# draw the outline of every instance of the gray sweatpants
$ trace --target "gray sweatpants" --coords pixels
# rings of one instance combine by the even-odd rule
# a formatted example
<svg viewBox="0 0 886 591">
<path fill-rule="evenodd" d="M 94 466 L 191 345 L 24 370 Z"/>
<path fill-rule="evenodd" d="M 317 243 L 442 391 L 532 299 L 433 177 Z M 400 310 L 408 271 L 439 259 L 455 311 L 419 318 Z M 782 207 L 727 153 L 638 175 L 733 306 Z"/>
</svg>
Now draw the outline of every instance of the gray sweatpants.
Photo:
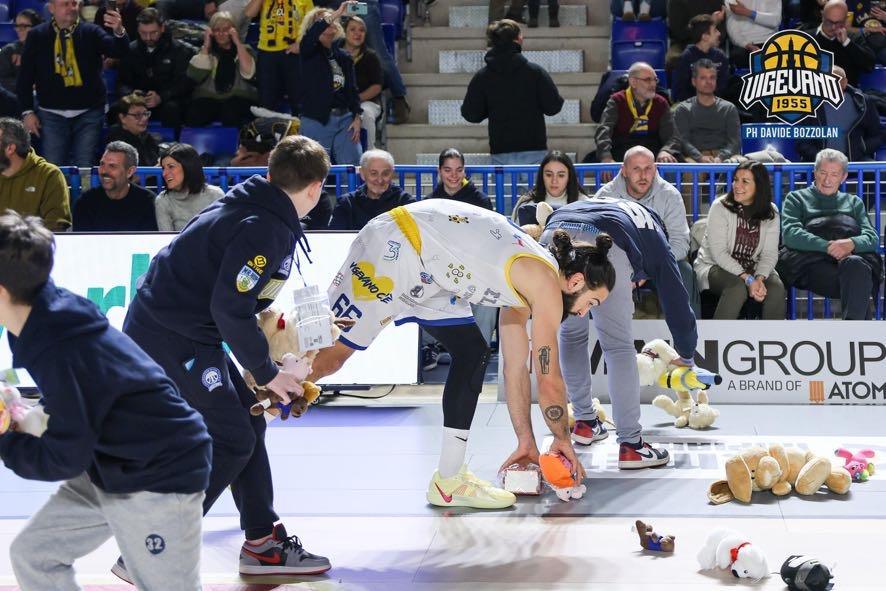
<svg viewBox="0 0 886 591">
<path fill-rule="evenodd" d="M 200 560 L 203 493 L 185 494 L 165 494 L 146 492 L 123 494 L 106 493 L 94 485 L 85 473 L 62 484 L 58 490 L 32 518 L 10 545 L 10 556 L 14 573 L 22 591 L 41 590 L 65 591 L 79 589 L 72 564 L 74 560 L 93 551 L 113 535 L 117 542 L 129 573 L 138 589 L 152 591 L 200 591 Z"/>
<path fill-rule="evenodd" d="M 616 271 L 616 283 L 608 298 L 600 305 L 590 310 L 607 367 L 608 384 L 618 442 L 636 443 L 640 441 L 642 429 L 640 422 L 640 387 L 631 325 L 634 309 L 631 279 L 633 271 L 627 253 L 614 244 L 609 253 L 609 258 Z M 592 380 L 589 349 L 590 320 L 586 317 L 569 316 L 559 329 L 560 363 L 568 394 L 576 420 L 590 420 L 597 418 L 592 406 Z M 573 239 L 594 243 L 596 234 L 575 230 L 568 230 Z M 550 231 L 546 231 L 539 240 L 543 243 L 550 243 Z"/>
</svg>

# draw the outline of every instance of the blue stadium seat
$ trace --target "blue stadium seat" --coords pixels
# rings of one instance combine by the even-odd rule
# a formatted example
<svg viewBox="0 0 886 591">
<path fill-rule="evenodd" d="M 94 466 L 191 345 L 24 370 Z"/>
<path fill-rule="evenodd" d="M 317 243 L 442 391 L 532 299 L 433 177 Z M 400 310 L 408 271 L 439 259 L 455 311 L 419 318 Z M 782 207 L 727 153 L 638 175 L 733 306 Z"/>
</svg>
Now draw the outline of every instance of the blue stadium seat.
<svg viewBox="0 0 886 591">
<path fill-rule="evenodd" d="M 876 151 L 875 156 L 875 160 L 881 162 L 886 162 L 886 146 L 883 146 Z"/>
<path fill-rule="evenodd" d="M 622 41 L 612 43 L 612 54 L 611 63 L 612 69 L 626 70 L 634 63 L 642 61 L 648 63 L 653 69 L 664 69 L 665 65 L 666 43 L 662 41 Z"/>
<path fill-rule="evenodd" d="M 383 23 L 382 28 L 385 45 L 389 53 L 396 62 L 397 58 L 396 45 L 396 27 L 390 23 Z"/>
<path fill-rule="evenodd" d="M 615 18 L 612 24 L 612 42 L 658 40 L 666 43 L 668 36 L 666 23 L 664 19 L 657 18 L 646 21 L 625 21 L 619 18 Z"/>
<path fill-rule="evenodd" d="M 176 141 L 174 128 L 156 126 L 158 127 L 150 127 L 149 125 L 148 132 L 158 138 L 159 138 L 161 142 L 174 142 Z"/>
<path fill-rule="evenodd" d="M 405 12 L 401 0 L 381 0 L 380 5 L 381 21 L 384 23 L 394 24 L 397 40 L 402 38 L 404 18 Z"/>
<path fill-rule="evenodd" d="M 5 22 L 0 24 L 0 44 L 4 45 L 13 42 L 17 40 L 17 36 L 15 31 L 13 22 Z"/>
<path fill-rule="evenodd" d="M 799 162 L 802 160 L 795 148 L 795 144 L 796 140 L 784 138 L 745 138 L 743 130 L 742 132 L 742 154 L 765 150 L 770 147 L 780 153 L 791 162 Z M 780 124 L 754 124 L 752 125 L 782 125 Z M 752 124 L 743 124 L 742 130 L 746 127 Z"/>
<path fill-rule="evenodd" d="M 232 155 L 236 152 L 238 144 L 238 129 L 231 127 L 207 127 L 203 128 L 183 127 L 180 134 L 180 142 L 192 145 L 199 154 L 209 153 L 217 156 Z"/>
<path fill-rule="evenodd" d="M 886 66 L 877 66 L 872 72 L 860 75 L 858 87 L 862 90 L 876 89 L 881 91 L 886 88 Z"/>
<path fill-rule="evenodd" d="M 32 9 L 43 16 L 45 20 L 49 20 L 50 16 L 47 6 L 48 4 L 46 0 L 14 0 L 14 10 L 9 11 L 13 14 L 17 14 L 22 10 L 28 8 Z"/>
<path fill-rule="evenodd" d="M 8 4 L 0 2 L 0 22 L 6 22 L 10 20 L 10 8 Z"/>
</svg>

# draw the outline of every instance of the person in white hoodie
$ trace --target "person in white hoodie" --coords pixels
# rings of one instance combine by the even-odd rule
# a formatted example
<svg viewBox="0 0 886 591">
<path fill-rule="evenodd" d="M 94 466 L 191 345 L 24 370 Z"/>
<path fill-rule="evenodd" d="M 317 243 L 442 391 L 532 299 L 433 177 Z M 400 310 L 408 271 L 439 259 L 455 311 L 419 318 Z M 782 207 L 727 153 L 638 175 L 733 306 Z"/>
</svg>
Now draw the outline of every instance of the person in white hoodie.
<svg viewBox="0 0 886 591">
<path fill-rule="evenodd" d="M 690 246 L 690 235 L 685 206 L 680 192 L 658 174 L 654 155 L 650 150 L 642 146 L 636 146 L 627 150 L 621 169 L 617 176 L 598 190 L 595 197 L 606 197 L 634 201 L 655 212 L 663 221 L 668 237 L 669 244 L 680 269 L 681 277 L 690 299 L 690 305 L 697 318 L 700 314 L 700 301 L 695 274 L 687 259 Z"/>
<path fill-rule="evenodd" d="M 191 219 L 216 200 L 224 196 L 224 192 L 218 187 L 206 183 L 200 156 L 191 145 L 175 143 L 166 151 L 161 153 L 160 161 L 163 179 L 167 188 L 156 197 L 155 206 L 158 230 L 168 232 L 180 232 Z"/>
</svg>

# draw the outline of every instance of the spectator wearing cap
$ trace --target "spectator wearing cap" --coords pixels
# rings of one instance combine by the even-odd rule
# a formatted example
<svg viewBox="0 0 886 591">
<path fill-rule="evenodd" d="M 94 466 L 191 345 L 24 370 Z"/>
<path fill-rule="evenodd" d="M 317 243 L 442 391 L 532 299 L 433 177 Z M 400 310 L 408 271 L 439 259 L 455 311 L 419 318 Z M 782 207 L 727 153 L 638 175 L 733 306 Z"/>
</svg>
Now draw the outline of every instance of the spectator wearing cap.
<svg viewBox="0 0 886 591">
<path fill-rule="evenodd" d="M 118 122 L 110 127 L 107 137 L 107 142 L 123 141 L 137 149 L 139 160 L 143 166 L 156 166 L 159 156 L 159 144 L 156 138 L 147 131 L 149 122 L 152 112 L 148 109 L 146 97 L 141 94 L 134 93 L 123 97 L 118 101 L 113 110 L 116 114 Z"/>
<path fill-rule="evenodd" d="M 200 156 L 193 147 L 187 144 L 174 143 L 164 153 L 160 161 L 166 189 L 157 196 L 155 203 L 157 226 L 160 231 L 173 232 L 180 232 L 191 219 L 216 200 L 224 196 L 224 192 L 218 187 L 207 183 L 205 177 Z"/>
<path fill-rule="evenodd" d="M 118 76 L 118 91 L 122 96 L 138 91 L 145 95 L 147 109 L 152 111 L 152 118 L 169 127 L 176 128 L 181 127 L 182 117 L 194 86 L 193 80 L 188 77 L 188 66 L 196 51 L 191 45 L 172 38 L 159 11 L 153 8 L 147 8 L 138 15 L 137 39 L 131 43 L 127 54 L 121 59 Z"/>
<path fill-rule="evenodd" d="M 366 46 L 366 24 L 360 17 L 353 16 L 348 18 L 345 25 L 345 40 L 343 49 L 349 53 L 354 62 L 357 90 L 359 94 L 360 104 L 362 110 L 361 121 L 361 127 L 366 130 L 367 138 L 367 150 L 375 147 L 376 123 L 382 111 L 380 99 L 383 85 L 383 72 L 380 60 L 375 52 Z"/>
<path fill-rule="evenodd" d="M 138 166 L 138 154 L 134 147 L 119 141 L 108 144 L 100 160 L 99 171 L 100 185 L 84 192 L 75 203 L 73 215 L 73 230 L 79 232 L 122 232 L 157 231 L 157 224 L 154 203 L 156 197 L 154 193 L 137 185 L 131 180 Z"/>
</svg>

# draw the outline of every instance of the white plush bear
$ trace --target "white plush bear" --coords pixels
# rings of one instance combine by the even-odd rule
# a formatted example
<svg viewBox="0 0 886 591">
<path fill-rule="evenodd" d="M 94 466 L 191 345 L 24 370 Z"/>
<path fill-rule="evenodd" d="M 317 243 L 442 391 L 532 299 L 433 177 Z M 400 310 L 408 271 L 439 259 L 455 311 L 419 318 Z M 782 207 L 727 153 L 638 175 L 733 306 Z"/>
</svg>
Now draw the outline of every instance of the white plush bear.
<svg viewBox="0 0 886 591">
<path fill-rule="evenodd" d="M 42 405 L 36 404 L 32 405 L 24 401 L 17 388 L 4 382 L 0 382 L 0 433 L 3 433 L 10 428 L 39 437 L 43 434 L 47 427 L 49 418 L 48 414 L 44 411 Z"/>
<path fill-rule="evenodd" d="M 750 542 L 747 537 L 734 530 L 726 529 L 719 529 L 710 533 L 704 545 L 699 552 L 697 558 L 701 568 L 706 571 L 716 568 L 730 570 L 735 577 L 759 580 L 768 575 L 769 571 L 767 560 L 762 550 Z"/>
<path fill-rule="evenodd" d="M 668 343 L 661 339 L 656 339 L 647 343 L 637 355 L 637 363 L 641 386 L 650 386 L 658 383 L 659 377 L 668 370 L 668 368 L 672 361 L 679 358 L 679 355 Z"/>
</svg>

